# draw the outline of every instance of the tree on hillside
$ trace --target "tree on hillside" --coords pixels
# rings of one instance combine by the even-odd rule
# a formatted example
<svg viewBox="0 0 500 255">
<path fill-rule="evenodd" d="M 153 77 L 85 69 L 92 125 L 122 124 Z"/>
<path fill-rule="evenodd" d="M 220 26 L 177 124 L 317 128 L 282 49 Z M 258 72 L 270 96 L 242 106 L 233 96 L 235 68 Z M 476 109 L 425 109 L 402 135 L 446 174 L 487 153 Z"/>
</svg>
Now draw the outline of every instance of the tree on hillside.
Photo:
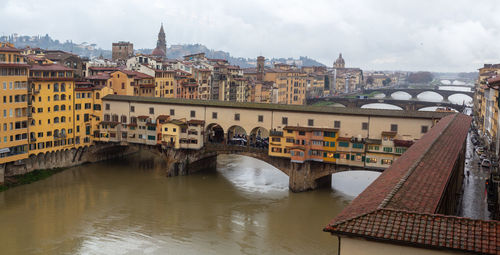
<svg viewBox="0 0 500 255">
<path fill-rule="evenodd" d="M 408 82 L 413 83 L 428 83 L 432 81 L 433 79 L 433 75 L 429 72 L 418 72 L 414 73 L 411 73 L 408 78 Z"/>
</svg>

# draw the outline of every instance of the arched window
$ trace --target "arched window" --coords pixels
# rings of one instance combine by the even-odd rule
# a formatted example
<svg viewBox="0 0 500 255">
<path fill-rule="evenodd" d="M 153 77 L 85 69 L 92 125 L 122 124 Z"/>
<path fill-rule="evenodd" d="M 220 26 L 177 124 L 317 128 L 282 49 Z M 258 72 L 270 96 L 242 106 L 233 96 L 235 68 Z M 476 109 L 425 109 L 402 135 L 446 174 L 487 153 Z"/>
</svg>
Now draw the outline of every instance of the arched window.
<svg viewBox="0 0 500 255">
<path fill-rule="evenodd" d="M 98 92 L 96 92 L 96 97 L 95 95 L 96 99 L 100 99 L 100 93 Z"/>
<path fill-rule="evenodd" d="M 118 120 L 118 115 L 113 115 L 112 118 L 113 123 L 114 122 L 118 122 L 119 118 Z"/>
<path fill-rule="evenodd" d="M 60 110 L 62 111 L 65 111 L 66 109 L 66 104 L 65 106 L 64 104 L 60 106 Z"/>
<path fill-rule="evenodd" d="M 135 117 L 131 117 L 130 121 L 131 120 L 130 122 L 134 124 L 137 124 L 137 118 Z"/>
<path fill-rule="evenodd" d="M 57 129 L 53 131 L 53 136 L 57 138 L 58 136 L 59 138 L 59 130 Z"/>
<path fill-rule="evenodd" d="M 59 117 L 55 117 L 53 122 L 55 123 L 53 124 L 59 123 Z"/>
<path fill-rule="evenodd" d="M 54 97 L 54 101 L 58 101 L 59 99 L 59 95 L 55 94 L 57 95 L 54 95 L 53 99 Z"/>
<path fill-rule="evenodd" d="M 53 87 L 53 91 L 55 92 L 59 92 L 59 84 L 58 83 L 54 83 Z"/>
<path fill-rule="evenodd" d="M 55 105 L 53 109 L 54 112 L 59 111 L 59 106 L 57 105 Z"/>
<path fill-rule="evenodd" d="M 64 94 L 61 95 L 61 100 L 66 100 L 66 95 Z"/>
<path fill-rule="evenodd" d="M 121 118 L 121 122 L 123 123 L 127 123 L 127 117 L 124 115 L 122 115 Z"/>
<path fill-rule="evenodd" d="M 63 116 L 61 118 L 61 123 L 65 123 L 66 122 L 66 118 L 67 117 Z"/>
<path fill-rule="evenodd" d="M 60 135 L 63 137 L 67 136 L 66 135 L 66 130 L 65 129 L 61 129 Z"/>
<path fill-rule="evenodd" d="M 65 83 L 62 83 L 61 86 L 60 90 L 61 88 L 61 92 L 65 92 L 66 91 L 65 86 L 66 88 Z"/>
<path fill-rule="evenodd" d="M 109 114 L 105 114 L 104 117 L 104 121 L 110 121 L 110 115 Z"/>
</svg>

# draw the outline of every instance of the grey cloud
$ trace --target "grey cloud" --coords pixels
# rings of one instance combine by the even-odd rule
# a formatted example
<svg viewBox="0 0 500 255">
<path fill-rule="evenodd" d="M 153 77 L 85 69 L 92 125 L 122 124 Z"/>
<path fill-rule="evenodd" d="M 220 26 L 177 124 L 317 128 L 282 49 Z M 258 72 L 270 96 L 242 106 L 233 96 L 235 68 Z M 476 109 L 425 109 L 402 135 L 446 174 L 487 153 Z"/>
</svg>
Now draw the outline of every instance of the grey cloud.
<svg viewBox="0 0 500 255">
<path fill-rule="evenodd" d="M 330 66 L 341 51 L 349 65 L 374 70 L 424 70 L 447 71 L 472 71 L 478 68 L 485 62 L 500 62 L 500 6 L 496 0 L 475 1 L 457 0 L 414 1 L 382 0 L 349 1 L 345 0 L 326 1 L 321 0 L 231 1 L 227 0 L 209 1 L 186 0 L 182 1 L 162 1 L 158 0 L 144 1 L 132 0 L 128 1 L 96 0 L 81 1 L 33 0 L 2 0 L 0 11 L 0 24 L 9 24 L 0 30 L 4 35 L 14 33 L 30 35 L 49 33 L 52 37 L 62 40 L 70 39 L 77 42 L 93 42 L 104 48 L 110 48 L 112 41 L 127 40 L 133 42 L 136 48 L 154 48 L 160 22 L 165 22 L 167 43 L 202 43 L 211 48 L 225 50 L 236 56 L 251 57 L 261 54 L 270 57 L 287 57 L 310 56 Z"/>
</svg>

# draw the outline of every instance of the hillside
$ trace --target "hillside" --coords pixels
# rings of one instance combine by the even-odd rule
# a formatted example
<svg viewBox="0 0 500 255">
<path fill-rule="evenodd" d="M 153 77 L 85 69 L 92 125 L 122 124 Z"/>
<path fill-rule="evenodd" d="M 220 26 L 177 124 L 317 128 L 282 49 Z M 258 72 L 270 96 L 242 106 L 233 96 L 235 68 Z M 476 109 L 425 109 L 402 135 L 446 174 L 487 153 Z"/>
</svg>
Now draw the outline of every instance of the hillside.
<svg viewBox="0 0 500 255">
<path fill-rule="evenodd" d="M 71 41 L 62 42 L 52 38 L 47 34 L 44 36 L 22 36 L 15 34 L 8 36 L 1 36 L 0 41 L 4 41 L 14 43 L 15 47 L 22 48 L 29 46 L 33 48 L 38 48 L 54 50 L 61 50 L 74 53 L 87 58 L 97 57 L 101 55 L 106 58 L 111 58 L 111 50 L 102 49 L 95 44 L 85 42 L 77 44 Z M 204 52 L 208 58 L 225 59 L 229 61 L 231 65 L 237 65 L 243 68 L 248 67 L 254 67 L 256 63 L 256 58 L 248 58 L 234 57 L 228 52 L 210 49 L 201 44 L 184 44 L 182 45 L 171 45 L 167 50 L 167 57 L 173 59 L 182 59 L 182 56 L 197 53 Z M 276 58 L 268 59 L 268 65 L 275 62 L 293 64 L 300 66 L 324 66 L 323 64 L 318 62 L 313 59 L 306 57 L 300 57 L 299 59 L 287 58 Z M 148 54 L 151 53 L 152 49 L 135 49 L 136 52 Z"/>
</svg>

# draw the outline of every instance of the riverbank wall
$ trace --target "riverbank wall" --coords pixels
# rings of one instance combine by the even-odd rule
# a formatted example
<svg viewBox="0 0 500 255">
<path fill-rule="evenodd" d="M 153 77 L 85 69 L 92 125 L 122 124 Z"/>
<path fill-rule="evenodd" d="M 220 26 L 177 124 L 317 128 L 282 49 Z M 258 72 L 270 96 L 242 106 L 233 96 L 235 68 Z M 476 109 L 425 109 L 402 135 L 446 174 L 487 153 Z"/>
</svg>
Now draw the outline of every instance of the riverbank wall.
<svg viewBox="0 0 500 255">
<path fill-rule="evenodd" d="M 136 152 L 137 148 L 130 146 L 123 146 L 119 144 L 111 143 L 101 143 L 93 145 L 77 148 L 68 149 L 45 153 L 41 153 L 37 155 L 32 155 L 28 158 L 20 161 L 11 162 L 0 165 L 0 184 L 4 183 L 5 178 L 27 174 L 35 170 L 47 169 L 64 168 L 72 167 L 86 163 L 92 163 L 112 159 Z"/>
</svg>

